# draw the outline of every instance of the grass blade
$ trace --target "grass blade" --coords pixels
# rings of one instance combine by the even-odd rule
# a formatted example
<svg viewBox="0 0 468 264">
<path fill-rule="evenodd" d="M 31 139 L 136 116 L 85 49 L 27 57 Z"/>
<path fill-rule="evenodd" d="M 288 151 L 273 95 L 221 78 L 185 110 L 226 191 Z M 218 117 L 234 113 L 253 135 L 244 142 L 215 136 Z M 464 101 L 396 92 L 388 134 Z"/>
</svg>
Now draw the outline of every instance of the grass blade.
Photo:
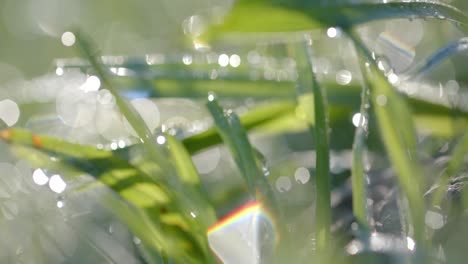
<svg viewBox="0 0 468 264">
<path fill-rule="evenodd" d="M 329 161 L 329 131 L 328 118 L 327 99 L 323 87 L 318 83 L 312 67 L 310 48 L 305 41 L 293 46 L 292 51 L 297 62 L 299 70 L 298 91 L 299 101 L 304 98 L 313 98 L 313 103 L 309 104 L 308 112 L 313 113 L 313 120 L 309 120 L 309 125 L 313 124 L 313 134 L 315 142 L 317 155 L 316 156 L 316 212 L 316 232 L 317 248 L 319 252 L 324 252 L 330 247 L 331 207 L 331 189 Z"/>
<path fill-rule="evenodd" d="M 96 149 L 90 146 L 80 145 L 49 137 L 35 135 L 21 129 L 8 129 L 1 133 L 1 139 L 9 143 L 16 154 L 38 166 L 50 169 L 58 169 L 58 173 L 71 172 L 76 176 L 79 172 L 91 175 L 120 195 L 124 200 L 133 205 L 136 209 L 127 209 L 135 212 L 131 216 L 126 213 L 117 213 L 125 221 L 135 221 L 134 216 L 137 212 L 140 220 L 135 223 L 127 222 L 134 233 L 159 252 L 163 251 L 182 261 L 196 262 L 207 258 L 207 252 L 202 239 L 193 231 L 192 224 L 180 213 L 182 210 L 175 194 L 163 184 L 153 181 L 151 177 L 128 163 L 124 160 L 114 156 L 112 152 Z M 191 248 L 191 250 L 181 252 L 181 248 Z M 123 203 L 121 207 L 129 207 Z M 143 229 L 137 223 L 147 228 Z"/>
<path fill-rule="evenodd" d="M 170 154 L 176 169 L 181 180 L 184 185 L 184 196 L 190 197 L 191 207 L 195 208 L 195 217 L 203 224 L 204 228 L 203 233 L 206 233 L 207 229 L 216 222 L 216 215 L 215 211 L 209 202 L 206 196 L 203 196 L 206 192 L 201 185 L 200 178 L 189 154 L 182 143 L 172 136 L 170 135 L 166 135 L 168 142 Z"/>
<path fill-rule="evenodd" d="M 424 1 L 406 2 L 399 2 L 375 4 L 366 3 L 356 4 L 341 4 L 335 3 L 323 5 L 309 1 L 296 0 L 291 1 L 273 0 L 241 0 L 236 2 L 233 8 L 225 18 L 222 24 L 214 27 L 206 33 L 205 37 L 209 39 L 217 37 L 224 33 L 255 32 L 281 32 L 304 31 L 332 26 L 347 29 L 365 23 L 378 20 L 401 18 L 431 18 L 442 19 L 458 23 L 465 26 L 468 25 L 468 17 L 464 15 L 461 11 L 449 5 L 441 3 Z M 255 27 L 250 26 L 254 23 Z"/>
<path fill-rule="evenodd" d="M 240 117 L 240 121 L 246 130 L 250 130 L 266 124 L 275 120 L 276 119 L 291 113 L 294 113 L 295 109 L 295 104 L 290 101 L 280 101 L 276 102 L 272 102 L 267 104 L 263 104 L 253 109 L 246 114 Z M 192 154 L 209 147 L 219 144 L 222 140 L 217 128 L 214 127 L 204 132 L 198 134 L 190 137 L 183 140 L 183 142 L 188 151 Z"/>
<path fill-rule="evenodd" d="M 369 86 L 365 78 L 363 78 L 363 86 L 361 94 L 361 99 L 360 116 L 357 127 L 355 132 L 352 153 L 352 164 L 351 173 L 353 197 L 352 205 L 354 215 L 357 221 L 367 232 L 370 228 L 368 220 L 367 203 L 366 177 L 364 167 L 365 144 L 367 129 L 367 120 L 369 120 L 368 113 L 366 105 L 370 105 L 369 96 Z M 360 60 L 361 71 L 365 71 L 364 62 Z"/>
<path fill-rule="evenodd" d="M 425 234 L 424 221 L 424 211 L 425 205 L 422 196 L 421 187 L 422 171 L 418 159 L 416 149 L 416 135 L 413 123 L 412 116 L 406 103 L 400 96 L 396 90 L 389 84 L 386 78 L 378 68 L 370 53 L 355 33 L 350 32 L 349 35 L 355 44 L 358 54 L 370 62 L 370 67 L 363 74 L 370 84 L 371 100 L 378 124 L 380 134 L 391 162 L 396 171 L 397 178 L 400 186 L 409 203 L 411 218 L 414 230 L 414 236 L 417 246 L 418 257 L 423 258 L 428 251 Z"/>
</svg>

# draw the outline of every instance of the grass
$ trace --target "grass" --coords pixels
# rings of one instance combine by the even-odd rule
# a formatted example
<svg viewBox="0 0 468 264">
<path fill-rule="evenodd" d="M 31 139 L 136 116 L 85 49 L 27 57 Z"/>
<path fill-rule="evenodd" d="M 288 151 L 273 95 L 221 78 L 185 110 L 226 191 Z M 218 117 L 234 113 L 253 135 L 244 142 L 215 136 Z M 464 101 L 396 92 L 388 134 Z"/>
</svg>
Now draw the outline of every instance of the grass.
<svg viewBox="0 0 468 264">
<path fill-rule="evenodd" d="M 416 244 L 415 254 L 410 250 L 404 254 L 405 262 L 426 263 L 433 258 L 433 242 L 425 224 L 425 212 L 435 206 L 441 206 L 447 187 L 463 166 L 467 151 L 466 125 L 468 117 L 466 109 L 458 109 L 401 93 L 388 81 L 388 77 L 379 68 L 374 56 L 354 29 L 364 23 L 395 18 L 426 18 L 452 21 L 464 29 L 468 23 L 468 17 L 450 5 L 427 2 L 407 2 L 383 4 L 343 4 L 315 5 L 305 1 L 237 1 L 223 24 L 212 27 L 201 39 L 221 42 L 227 32 L 293 32 L 291 36 L 305 30 L 339 27 L 355 49 L 362 76 L 362 83 L 342 87 L 320 79 L 314 72 L 314 45 L 310 46 L 307 39 L 285 44 L 285 53 L 296 62 L 298 81 L 253 81 L 244 73 L 211 81 L 209 76 L 186 77 L 178 67 L 168 67 L 161 78 L 112 76 L 89 40 L 79 30 L 75 31 L 77 46 L 92 72 L 100 78 L 102 85 L 112 93 L 120 111 L 136 133 L 139 142 L 123 149 L 112 151 L 73 143 L 18 128 L 3 129 L 0 138 L 9 144 L 11 151 L 35 166 L 58 172 L 72 180 L 83 173 L 90 175 L 119 196 L 102 201 L 144 243 L 140 251 L 148 263 L 218 263 L 208 244 L 207 229 L 218 221 L 217 211 L 223 206 L 231 206 L 228 201 L 215 207 L 192 160 L 192 155 L 221 144 L 227 147 L 251 199 L 257 200 L 275 221 L 280 241 L 271 254 L 284 263 L 293 252 L 299 262 L 314 256 L 326 262 L 339 261 L 351 263 L 357 259 L 371 264 L 365 254 L 380 254 L 373 244 L 377 228 L 368 209 L 369 190 L 366 186 L 365 154 L 370 150 L 387 156 L 396 177 L 404 205 L 393 213 L 404 219 L 402 241 L 412 236 Z M 291 203 L 295 197 L 286 197 L 276 190 L 274 179 L 264 176 L 265 156 L 250 140 L 255 131 L 284 136 L 305 134 L 296 141 L 313 138 L 306 149 L 315 149 L 314 188 L 300 187 L 306 197 L 302 205 Z M 163 130 L 155 136 L 147 127 L 142 118 L 123 95 L 139 84 L 149 97 L 186 97 L 194 99 L 204 98 L 214 124 L 212 128 L 189 137 L 177 138 Z M 452 151 L 452 160 L 435 186 L 431 202 L 424 199 L 426 184 L 423 165 L 418 152 L 418 130 L 422 125 L 431 126 L 440 118 L 456 123 L 460 120 L 461 128 L 442 127 L 433 137 L 460 142 Z M 332 196 L 343 186 L 332 169 L 331 155 L 341 131 L 343 136 L 341 149 L 352 149 L 352 164 L 344 178 L 351 176 L 353 221 L 358 222 L 358 230 L 353 231 L 349 222 L 338 233 L 335 222 L 346 222 L 345 217 L 336 219 L 337 206 L 332 203 Z M 466 40 L 462 39 L 434 53 L 412 75 L 420 77 L 455 53 L 462 51 Z M 237 99 L 245 97 L 263 100 L 241 116 L 222 106 L 222 99 Z M 298 245 L 302 246 L 311 239 L 299 231 L 291 231 L 301 213 L 313 205 L 315 214 L 299 227 L 314 233 L 315 246 L 307 245 L 297 250 Z M 349 127 L 349 116 L 357 108 L 361 116 L 356 128 Z M 353 240 L 364 248 L 354 253 L 344 246 Z M 76 190 L 83 192 L 97 184 L 93 183 Z M 130 152 L 137 150 L 138 158 L 130 157 Z M 242 196 L 235 189 L 232 196 Z"/>
</svg>

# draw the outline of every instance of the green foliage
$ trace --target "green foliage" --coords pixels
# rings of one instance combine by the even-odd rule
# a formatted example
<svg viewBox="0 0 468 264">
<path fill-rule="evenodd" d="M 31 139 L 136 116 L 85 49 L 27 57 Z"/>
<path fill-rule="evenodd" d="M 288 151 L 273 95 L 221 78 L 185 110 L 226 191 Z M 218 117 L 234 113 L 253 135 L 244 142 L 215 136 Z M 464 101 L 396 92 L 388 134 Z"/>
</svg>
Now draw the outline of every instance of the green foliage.
<svg viewBox="0 0 468 264">
<path fill-rule="evenodd" d="M 460 11 L 448 5 L 428 2 L 404 2 L 384 4 L 340 4 L 320 5 L 313 1 L 295 1 L 239 0 L 227 15 L 223 23 L 212 27 L 204 37 L 208 39 L 217 39 L 227 33 L 252 32 L 295 32 L 332 27 L 341 27 L 356 48 L 364 81 L 361 86 L 350 85 L 346 88 L 319 82 L 314 74 L 311 48 L 304 40 L 288 45 L 288 53 L 296 62 L 299 76 L 297 82 L 250 81 L 246 76 L 229 79 L 210 80 L 205 77 L 189 79 L 175 75 L 159 79 L 149 79 L 111 76 L 90 43 L 81 33 L 77 32 L 77 44 L 83 56 L 115 98 L 119 109 L 136 133 L 141 143 L 118 151 L 99 150 L 91 146 L 80 145 L 14 128 L 3 131 L 0 137 L 10 144 L 12 151 L 36 166 L 59 172 L 70 179 L 85 174 L 93 176 L 98 182 L 114 191 L 117 196 L 103 201 L 144 243 L 143 251 L 163 262 L 167 258 L 178 263 L 216 263 L 215 259 L 210 251 L 206 235 L 208 228 L 216 222 L 215 208 L 207 196 L 190 155 L 220 144 L 225 144 L 231 154 L 251 196 L 262 202 L 277 219 L 280 232 L 286 239 L 285 214 L 272 187 L 263 173 L 264 158 L 251 144 L 248 137 L 250 131 L 263 131 L 280 133 L 295 132 L 310 128 L 316 151 L 316 182 L 315 233 L 319 253 L 332 253 L 332 226 L 330 155 L 330 127 L 347 117 L 360 104 L 360 114 L 368 121 L 373 114 L 378 130 L 378 135 L 396 173 L 399 185 L 409 205 L 409 215 L 404 216 L 411 221 L 420 263 L 427 259 L 430 249 L 424 224 L 425 202 L 423 198 L 423 174 L 417 151 L 416 126 L 432 125 L 439 120 L 450 122 L 454 120 L 453 109 L 447 106 L 404 95 L 397 91 L 378 68 L 371 53 L 354 31 L 356 26 L 372 21 L 395 18 L 432 18 L 448 20 L 463 26 L 468 25 L 468 18 Z M 209 92 L 215 92 L 219 98 L 244 98 L 269 99 L 240 117 L 236 113 L 223 109 L 212 94 L 206 105 L 214 121 L 214 127 L 182 140 L 161 132 L 166 144 L 156 144 L 153 134 L 133 107 L 121 96 L 121 92 L 131 88 L 137 82 L 144 82 L 151 97 L 172 97 L 206 98 Z M 366 128 L 360 120 L 354 136 L 348 143 L 353 144 L 352 181 L 354 217 L 366 231 L 371 229 L 366 208 L 367 199 L 363 158 L 366 151 Z M 468 142 L 466 134 L 453 152 L 453 158 L 440 185 L 445 186 L 464 161 Z M 462 131 L 443 126 L 435 136 L 454 137 Z M 459 109 L 458 118 L 463 119 L 463 127 L 467 127 L 468 113 Z M 433 197 L 433 204 L 439 204 L 443 194 L 441 190 Z M 138 150 L 139 157 L 129 157 L 128 152 L 133 149 Z M 432 59 L 421 69 L 426 69 L 431 62 L 438 63 L 440 59 Z M 370 101 L 372 106 L 369 110 L 365 107 Z M 94 186 L 83 186 L 82 190 Z"/>
</svg>

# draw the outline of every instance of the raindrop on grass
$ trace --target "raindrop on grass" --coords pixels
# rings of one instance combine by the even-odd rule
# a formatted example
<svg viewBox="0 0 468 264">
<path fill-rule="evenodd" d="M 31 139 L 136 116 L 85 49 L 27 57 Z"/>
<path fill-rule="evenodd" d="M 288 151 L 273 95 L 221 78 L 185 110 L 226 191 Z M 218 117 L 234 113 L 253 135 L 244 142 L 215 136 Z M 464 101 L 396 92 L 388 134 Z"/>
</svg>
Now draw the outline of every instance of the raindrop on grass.
<svg viewBox="0 0 468 264">
<path fill-rule="evenodd" d="M 296 181 L 299 183 L 303 184 L 307 183 L 310 179 L 310 174 L 308 169 L 304 167 L 299 167 L 301 168 L 296 169 L 294 176 Z"/>
<path fill-rule="evenodd" d="M 33 173 L 32 177 L 35 184 L 36 183 L 38 185 L 44 185 L 48 183 L 49 179 L 46 175 L 42 169 L 36 169 Z"/>
<path fill-rule="evenodd" d="M 207 97 L 208 101 L 211 101 L 209 102 L 216 100 L 216 96 L 215 93 L 211 92 L 209 92 Z"/>
<path fill-rule="evenodd" d="M 276 181 L 275 183 L 276 189 L 280 192 L 286 192 L 290 190 L 292 186 L 291 179 L 290 181 L 289 177 L 284 176 L 280 176 Z"/>
<path fill-rule="evenodd" d="M 12 126 L 18 122 L 20 115 L 20 110 L 16 102 L 12 101 L 13 100 L 5 99 L 7 100 L 0 101 L 0 119 L 2 119 L 7 125 L 11 127 Z"/>
<path fill-rule="evenodd" d="M 385 106 L 387 103 L 387 97 L 385 95 L 381 94 L 377 96 L 376 101 L 379 106 Z"/>
<path fill-rule="evenodd" d="M 54 175 L 50 177 L 49 182 L 49 186 L 51 190 L 57 193 L 61 193 L 64 191 L 65 191 L 67 185 L 60 176 L 61 175 Z"/>
</svg>

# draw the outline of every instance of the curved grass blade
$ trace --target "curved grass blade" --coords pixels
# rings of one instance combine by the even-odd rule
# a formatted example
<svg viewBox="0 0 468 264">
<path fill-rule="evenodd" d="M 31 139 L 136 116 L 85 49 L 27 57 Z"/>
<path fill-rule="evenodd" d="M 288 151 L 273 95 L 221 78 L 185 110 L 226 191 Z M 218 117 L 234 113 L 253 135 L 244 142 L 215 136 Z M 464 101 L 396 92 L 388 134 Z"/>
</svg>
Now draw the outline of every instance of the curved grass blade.
<svg viewBox="0 0 468 264">
<path fill-rule="evenodd" d="M 375 4 L 364 3 L 358 4 L 332 4 L 322 5 L 309 1 L 295 0 L 291 1 L 275 0 L 239 0 L 225 18 L 222 24 L 211 28 L 206 34 L 206 38 L 210 39 L 218 36 L 223 33 L 244 32 L 279 32 L 306 31 L 330 26 L 339 27 L 346 29 L 365 23 L 372 21 L 399 18 L 431 18 L 442 19 L 458 23 L 465 26 L 468 25 L 468 17 L 457 9 L 447 4 L 426 1 L 408 2 L 399 2 Z M 256 27 L 251 27 L 253 23 Z"/>
<path fill-rule="evenodd" d="M 99 59 L 97 52 L 93 47 L 90 41 L 80 32 L 76 31 L 75 33 L 77 45 L 83 56 L 87 59 L 105 87 L 109 90 L 114 97 L 117 105 L 119 109 L 135 131 L 142 142 L 144 147 L 153 160 L 158 162 L 158 165 L 167 173 L 172 171 L 170 167 L 166 163 L 164 157 L 160 149 L 157 148 L 155 141 L 152 137 L 152 133 L 146 125 L 142 118 L 130 104 L 123 98 L 115 87 L 111 79 Z M 169 184 L 174 185 L 178 185 L 178 183 L 173 181 L 178 178 L 174 177 L 166 177 L 165 181 Z"/>
<path fill-rule="evenodd" d="M 392 164 L 396 171 L 397 178 L 410 207 L 410 213 L 414 231 L 414 236 L 417 246 L 418 256 L 423 259 L 428 250 L 424 226 L 424 210 L 425 206 L 420 186 L 422 177 L 422 171 L 418 159 L 416 149 L 416 136 L 411 114 L 406 103 L 389 83 L 372 58 L 371 54 L 359 38 L 354 32 L 347 32 L 355 45 L 359 55 L 370 62 L 370 67 L 363 74 L 370 84 L 371 100 L 378 124 L 379 131 L 383 142 Z"/>
<path fill-rule="evenodd" d="M 127 202 L 135 207 L 133 215 L 117 214 L 125 220 L 132 220 L 137 211 L 140 224 L 145 230 L 137 224 L 128 223 L 132 231 L 144 241 L 160 252 L 164 251 L 176 259 L 197 263 L 202 260 L 209 260 L 211 255 L 200 234 L 194 232 L 193 224 L 182 214 L 183 210 L 174 192 L 142 171 L 128 163 L 124 160 L 114 156 L 112 152 L 96 149 L 90 146 L 78 145 L 54 138 L 34 135 L 26 131 L 18 129 L 3 130 L 0 137 L 11 145 L 18 155 L 38 166 L 51 169 L 59 169 L 58 173 L 71 172 L 76 176 L 78 172 L 91 175 L 117 193 Z M 122 203 L 122 207 L 130 207 Z"/>
<path fill-rule="evenodd" d="M 414 69 L 410 70 L 408 74 L 410 77 L 410 79 L 416 79 L 428 74 L 433 69 L 438 65 L 439 65 L 450 57 L 460 52 L 468 50 L 468 38 L 464 37 L 455 42 L 450 43 L 443 47 L 438 50 L 425 60 L 422 65 L 417 65 Z"/>
<path fill-rule="evenodd" d="M 299 76 L 297 90 L 299 102 L 313 98 L 313 101 L 306 105 L 307 113 L 315 113 L 309 122 L 310 127 L 313 123 L 313 134 L 315 142 L 317 155 L 316 156 L 316 228 L 317 251 L 324 253 L 330 247 L 331 215 L 331 189 L 329 159 L 329 132 L 328 117 L 327 98 L 324 90 L 318 82 L 314 73 L 311 60 L 310 48 L 305 41 L 293 45 L 291 50 L 298 66 L 299 70 Z"/>
</svg>

